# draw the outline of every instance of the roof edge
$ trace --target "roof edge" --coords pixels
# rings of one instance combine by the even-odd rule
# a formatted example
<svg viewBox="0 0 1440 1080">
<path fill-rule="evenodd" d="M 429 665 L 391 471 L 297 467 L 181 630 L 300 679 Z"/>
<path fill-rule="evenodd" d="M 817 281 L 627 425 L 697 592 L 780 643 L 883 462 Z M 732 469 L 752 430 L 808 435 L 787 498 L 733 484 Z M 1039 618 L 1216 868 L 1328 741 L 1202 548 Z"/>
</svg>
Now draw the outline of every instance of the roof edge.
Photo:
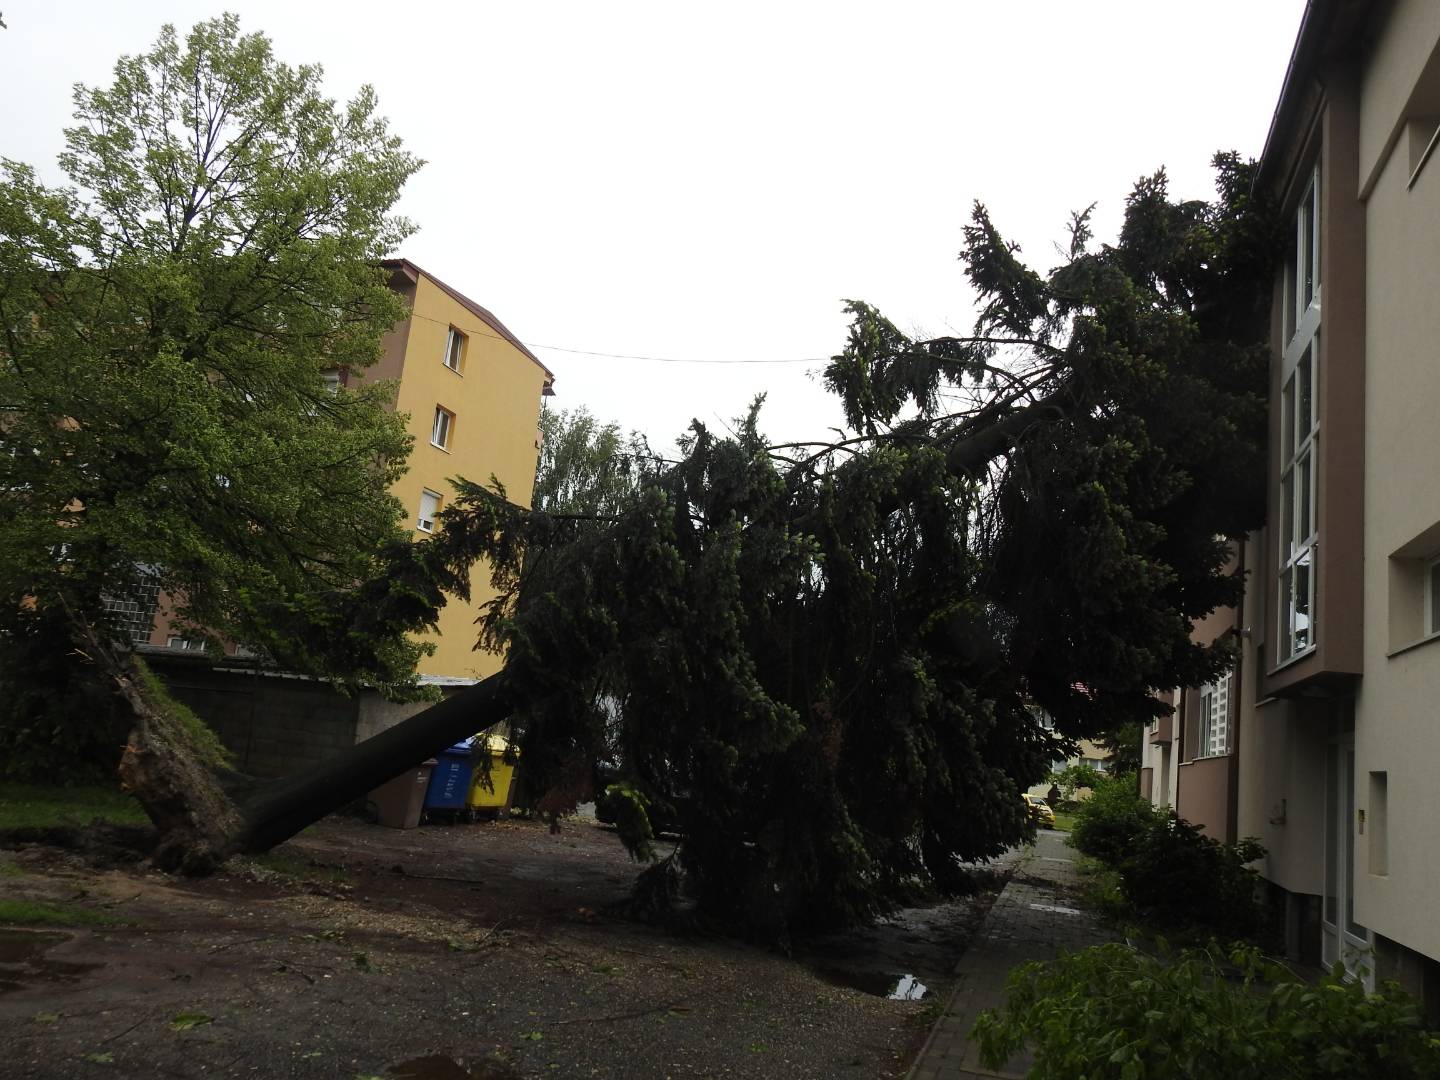
<svg viewBox="0 0 1440 1080">
<path fill-rule="evenodd" d="M 389 270 L 403 273 L 413 281 L 423 276 L 493 329 L 505 340 L 538 366 L 546 374 L 545 393 L 553 393 L 551 387 L 555 374 L 490 311 L 407 258 L 383 259 L 379 265 Z"/>
<path fill-rule="evenodd" d="M 1291 118 L 1304 69 L 1310 67 L 1308 54 L 1314 52 L 1322 21 L 1333 14 L 1335 4 L 1330 0 L 1307 0 L 1263 147 L 1255 180 L 1256 187 L 1261 186 L 1274 170 L 1276 159 L 1280 152 L 1280 143 Z"/>
<path fill-rule="evenodd" d="M 1276 171 L 1282 167 L 1290 141 L 1303 118 L 1299 114 L 1304 103 L 1306 87 L 1324 58 L 1335 51 L 1338 43 L 1366 25 L 1377 13 L 1369 0 L 1307 0 L 1260 158 L 1254 186 L 1259 189 L 1274 181 Z"/>
</svg>

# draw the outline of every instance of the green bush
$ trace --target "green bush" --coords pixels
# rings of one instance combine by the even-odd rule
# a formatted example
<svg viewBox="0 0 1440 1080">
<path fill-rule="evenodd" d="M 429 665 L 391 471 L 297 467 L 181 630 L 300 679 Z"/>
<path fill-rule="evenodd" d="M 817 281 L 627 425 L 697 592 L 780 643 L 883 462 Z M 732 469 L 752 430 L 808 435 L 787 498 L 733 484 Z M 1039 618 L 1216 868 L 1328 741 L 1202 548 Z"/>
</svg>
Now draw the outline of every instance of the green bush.
<svg viewBox="0 0 1440 1080">
<path fill-rule="evenodd" d="M 1070 841 L 1076 849 L 1116 871 L 1123 895 L 1136 917 L 1169 929 L 1195 929 L 1229 938 L 1252 938 L 1265 930 L 1266 914 L 1258 892 L 1258 875 L 1246 865 L 1264 856 L 1264 847 L 1251 838 L 1232 844 L 1223 844 L 1205 835 L 1199 827 L 1179 819 L 1173 812 L 1157 810 L 1135 792 L 1133 777 L 1106 779 L 1079 809 Z"/>
<path fill-rule="evenodd" d="M 1258 874 L 1246 865 L 1265 856 L 1265 847 L 1249 837 L 1235 844 L 1223 844 L 1203 834 L 1200 828 L 1170 814 L 1159 815 L 1147 824 L 1130 856 L 1117 867 L 1126 897 L 1138 910 L 1150 913 L 1168 926 L 1199 927 L 1226 938 L 1253 938 L 1265 929 L 1266 913 L 1260 898 Z"/>
<path fill-rule="evenodd" d="M 1312 985 L 1248 946 L 1223 954 L 1215 947 L 1187 950 L 1174 957 L 1152 957 L 1124 945 L 1110 944 L 1015 969 L 1009 980 L 1005 1006 L 982 1013 L 973 1031 L 986 1066 L 997 1069 L 1028 1041 L 1036 1053 L 1030 1080 L 1308 1080 L 1325 1077 L 1384 1077 L 1388 1080 L 1418 1080 L 1440 1076 L 1440 1035 L 1424 1030 L 1416 1003 L 1393 982 L 1371 995 L 1338 968 Z"/>
<path fill-rule="evenodd" d="M 1091 796 L 1078 805 L 1070 843 L 1079 851 L 1108 865 L 1117 867 L 1131 852 L 1141 835 L 1160 813 L 1147 801 L 1139 796 L 1134 776 L 1129 774 L 1100 777 L 1093 787 Z"/>
</svg>

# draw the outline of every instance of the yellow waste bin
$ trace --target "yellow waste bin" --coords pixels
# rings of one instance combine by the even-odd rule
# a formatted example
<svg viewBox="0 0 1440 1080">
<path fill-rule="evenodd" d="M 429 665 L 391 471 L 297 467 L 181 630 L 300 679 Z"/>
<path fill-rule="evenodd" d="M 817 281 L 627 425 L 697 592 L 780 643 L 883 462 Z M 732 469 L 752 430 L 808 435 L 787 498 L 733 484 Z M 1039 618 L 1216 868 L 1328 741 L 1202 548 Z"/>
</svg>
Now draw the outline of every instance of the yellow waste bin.
<svg viewBox="0 0 1440 1080">
<path fill-rule="evenodd" d="M 509 743 L 505 737 L 498 735 L 476 737 L 472 743 L 472 753 L 477 758 L 483 753 L 488 754 L 490 787 L 484 785 L 483 766 L 478 760 L 474 761 L 473 776 L 468 802 L 470 809 L 499 813 L 508 810 L 510 806 L 516 766 L 505 760 L 504 756 Z"/>
</svg>

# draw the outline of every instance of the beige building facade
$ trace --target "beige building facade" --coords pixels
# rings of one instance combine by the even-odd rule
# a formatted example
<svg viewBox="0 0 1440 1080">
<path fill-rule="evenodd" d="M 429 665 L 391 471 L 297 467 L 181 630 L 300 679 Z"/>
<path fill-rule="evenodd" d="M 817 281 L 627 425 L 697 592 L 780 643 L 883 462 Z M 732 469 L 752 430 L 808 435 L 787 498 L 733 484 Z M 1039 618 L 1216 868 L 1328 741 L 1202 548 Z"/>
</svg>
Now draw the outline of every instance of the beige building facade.
<svg viewBox="0 0 1440 1080">
<path fill-rule="evenodd" d="M 1223 752 L 1195 756 L 1179 766 L 1174 791 L 1162 791 L 1160 742 L 1181 760 L 1198 745 L 1199 692 L 1187 689 L 1166 737 L 1146 740 L 1152 795 L 1221 839 L 1257 836 L 1269 850 L 1261 870 L 1285 919 L 1289 949 L 1300 958 L 1329 964 L 1338 960 L 1362 978 L 1398 978 L 1424 999 L 1431 1018 L 1440 1017 L 1440 847 L 1434 827 L 1440 802 L 1440 507 L 1440 170 L 1440 4 L 1430 0 L 1310 0 L 1264 152 L 1258 186 L 1283 206 L 1288 224 L 1286 251 L 1274 292 L 1268 521 L 1237 553 L 1248 576 L 1243 609 L 1210 617 L 1232 620 L 1241 660 L 1227 679 Z"/>
</svg>

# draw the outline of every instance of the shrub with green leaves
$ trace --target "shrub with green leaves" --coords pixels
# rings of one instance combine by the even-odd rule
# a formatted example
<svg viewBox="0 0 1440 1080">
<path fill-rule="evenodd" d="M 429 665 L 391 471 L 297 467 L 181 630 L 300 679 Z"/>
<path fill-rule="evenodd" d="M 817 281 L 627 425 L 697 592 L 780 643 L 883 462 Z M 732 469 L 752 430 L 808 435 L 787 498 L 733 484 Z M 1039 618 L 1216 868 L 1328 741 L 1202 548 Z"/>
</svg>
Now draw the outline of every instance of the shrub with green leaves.
<svg viewBox="0 0 1440 1080">
<path fill-rule="evenodd" d="M 1127 899 L 1141 911 L 1152 913 L 1168 926 L 1197 927 L 1231 938 L 1251 938 L 1263 931 L 1267 915 L 1260 899 L 1258 874 L 1247 865 L 1265 855 L 1265 848 L 1251 837 L 1234 844 L 1223 844 L 1205 835 L 1200 828 L 1170 813 L 1156 816 L 1141 833 L 1134 849 L 1117 867 Z"/>
<path fill-rule="evenodd" d="M 1118 943 L 1018 967 L 1009 978 L 1005 1006 L 982 1013 L 972 1033 L 987 1067 L 998 1068 L 1028 1042 L 1035 1051 L 1030 1080 L 1308 1080 L 1325 1077 L 1384 1077 L 1388 1080 L 1418 1080 L 1440 1076 L 1440 1033 L 1424 1030 L 1416 1002 L 1391 982 L 1372 994 L 1338 968 L 1311 984 L 1248 945 L 1225 952 L 1214 946 L 1155 957 Z"/>
<path fill-rule="evenodd" d="M 1106 779 L 1079 810 L 1071 841 L 1078 851 L 1098 860 L 1117 872 L 1123 897 L 1138 916 L 1171 929 L 1197 929 L 1231 938 L 1249 938 L 1263 932 L 1267 916 L 1258 891 L 1258 874 L 1247 865 L 1263 857 L 1266 849 L 1252 837 L 1227 845 L 1205 835 L 1200 827 L 1185 821 L 1172 812 L 1158 810 L 1137 794 L 1131 776 Z"/>
<path fill-rule="evenodd" d="M 1077 809 L 1071 843 L 1078 851 L 1115 868 L 1132 851 L 1139 837 L 1159 813 L 1148 801 L 1140 797 L 1134 776 L 1129 774 L 1098 777 L 1091 794 Z"/>
</svg>

